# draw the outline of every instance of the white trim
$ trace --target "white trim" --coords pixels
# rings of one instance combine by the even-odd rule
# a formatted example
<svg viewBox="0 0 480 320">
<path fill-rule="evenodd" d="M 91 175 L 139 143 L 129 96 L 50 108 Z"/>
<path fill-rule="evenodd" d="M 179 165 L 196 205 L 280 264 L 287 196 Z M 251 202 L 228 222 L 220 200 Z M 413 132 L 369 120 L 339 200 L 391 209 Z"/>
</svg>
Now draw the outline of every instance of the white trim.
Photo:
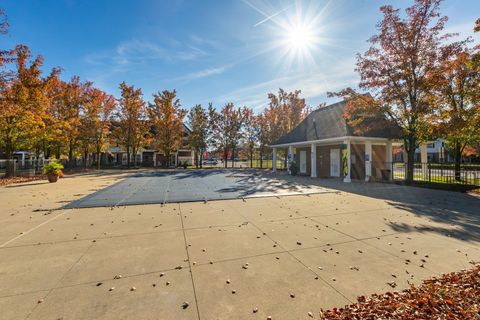
<svg viewBox="0 0 480 320">
<path fill-rule="evenodd" d="M 390 141 L 399 141 L 401 140 L 394 139 L 374 137 L 352 136 L 346 136 L 340 137 L 331 138 L 316 140 L 312 140 L 297 142 L 273 145 L 269 145 L 270 148 L 277 147 L 283 147 L 307 145 L 314 143 L 316 144 L 323 143 L 338 142 L 342 143 L 346 140 L 350 140 L 352 142 L 356 141 L 360 142 L 364 141 L 381 142 L 386 143 Z"/>
</svg>

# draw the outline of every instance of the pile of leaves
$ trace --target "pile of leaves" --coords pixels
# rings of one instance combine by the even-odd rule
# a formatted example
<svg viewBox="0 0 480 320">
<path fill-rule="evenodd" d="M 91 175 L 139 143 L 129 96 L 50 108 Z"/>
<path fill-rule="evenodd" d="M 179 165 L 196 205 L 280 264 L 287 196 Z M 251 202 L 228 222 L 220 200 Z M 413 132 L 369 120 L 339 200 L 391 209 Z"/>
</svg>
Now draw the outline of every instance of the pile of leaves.
<svg viewBox="0 0 480 320">
<path fill-rule="evenodd" d="M 440 277 L 426 280 L 418 287 L 413 286 L 401 292 L 388 292 L 381 295 L 375 294 L 368 298 L 362 296 L 358 297 L 358 303 L 346 307 L 322 312 L 322 319 L 471 319 L 480 320 L 480 265 L 476 265 L 473 269 L 447 274 Z"/>
<path fill-rule="evenodd" d="M 14 177 L 8 178 L 0 178 L 0 186 L 4 186 L 12 184 L 19 183 L 34 181 L 39 180 L 45 180 L 47 176 L 43 175 L 38 175 L 36 176 Z"/>
</svg>

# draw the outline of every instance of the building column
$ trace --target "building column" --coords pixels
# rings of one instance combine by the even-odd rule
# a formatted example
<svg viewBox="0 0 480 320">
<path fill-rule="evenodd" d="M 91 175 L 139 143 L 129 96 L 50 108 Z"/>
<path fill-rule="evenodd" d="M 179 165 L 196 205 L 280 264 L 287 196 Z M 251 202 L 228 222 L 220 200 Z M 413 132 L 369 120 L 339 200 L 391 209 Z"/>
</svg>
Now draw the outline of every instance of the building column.
<svg viewBox="0 0 480 320">
<path fill-rule="evenodd" d="M 427 144 L 425 143 L 421 143 L 420 147 L 421 151 L 421 160 L 422 176 L 423 180 L 428 180 L 428 161 Z"/>
<path fill-rule="evenodd" d="M 390 141 L 388 141 L 386 145 L 386 167 L 389 171 L 390 169 L 389 181 L 391 181 L 393 176 L 393 159 L 392 161 L 393 153 L 392 142 Z"/>
<path fill-rule="evenodd" d="M 277 156 L 276 151 L 277 151 L 275 147 L 273 147 L 272 150 L 272 172 L 276 172 L 276 168 Z"/>
<path fill-rule="evenodd" d="M 291 174 L 290 169 L 290 165 L 293 160 L 293 146 L 289 146 L 288 148 L 288 152 L 287 163 L 288 174 Z"/>
<path fill-rule="evenodd" d="M 371 141 L 366 141 L 365 144 L 365 181 L 369 181 L 372 174 L 372 146 Z"/>
<path fill-rule="evenodd" d="M 311 146 L 311 176 L 312 178 L 316 178 L 317 176 L 317 157 L 316 148 L 317 150 L 316 144 L 312 143 Z"/>
<path fill-rule="evenodd" d="M 351 182 L 351 145 L 350 140 L 346 140 L 345 139 L 344 144 L 346 144 L 347 167 L 347 171 L 345 175 L 344 176 L 344 182 Z"/>
</svg>

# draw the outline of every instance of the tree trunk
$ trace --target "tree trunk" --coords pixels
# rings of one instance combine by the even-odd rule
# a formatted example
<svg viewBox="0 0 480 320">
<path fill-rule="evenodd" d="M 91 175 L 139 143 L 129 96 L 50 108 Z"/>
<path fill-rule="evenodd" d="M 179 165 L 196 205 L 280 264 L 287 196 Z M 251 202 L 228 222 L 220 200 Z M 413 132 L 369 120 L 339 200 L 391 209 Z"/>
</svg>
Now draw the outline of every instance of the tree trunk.
<svg viewBox="0 0 480 320">
<path fill-rule="evenodd" d="M 288 148 L 285 148 L 284 151 L 284 167 L 286 170 L 290 170 L 287 168 L 288 162 Z M 272 166 L 273 168 L 273 163 Z"/>
<path fill-rule="evenodd" d="M 203 168 L 203 149 L 200 149 L 200 158 L 199 156 L 200 162 L 200 168 Z"/>
<path fill-rule="evenodd" d="M 69 143 L 68 160 L 69 165 L 72 166 L 73 166 L 73 151 L 74 153 L 73 146 L 73 141 L 70 140 Z"/>
<path fill-rule="evenodd" d="M 130 147 L 127 147 L 127 168 L 130 169 L 130 156 L 131 152 L 130 151 Z"/>
<path fill-rule="evenodd" d="M 416 146 L 416 138 L 411 136 L 406 138 L 405 142 L 404 142 L 407 153 L 407 162 L 406 183 L 411 185 L 414 180 L 414 161 Z"/>
<path fill-rule="evenodd" d="M 260 164 L 260 169 L 264 168 L 263 167 L 263 149 L 261 146 L 259 150 Z"/>
<path fill-rule="evenodd" d="M 6 160 L 6 167 L 5 178 L 10 178 L 15 176 L 15 160 L 10 158 Z"/>
<path fill-rule="evenodd" d="M 133 162 L 133 168 L 136 169 L 137 167 L 137 161 L 136 163 L 137 158 L 136 156 L 138 151 L 137 148 L 134 147 L 132 150 Z"/>
<path fill-rule="evenodd" d="M 226 147 L 224 149 L 224 168 L 227 168 L 227 153 L 228 151 Z"/>
<path fill-rule="evenodd" d="M 250 167 L 253 168 L 253 148 L 251 148 L 250 151 Z"/>
<path fill-rule="evenodd" d="M 87 169 L 88 151 L 89 150 L 84 150 L 84 169 Z"/>
<path fill-rule="evenodd" d="M 235 166 L 235 163 L 234 158 L 235 148 L 232 148 L 231 159 L 232 164 L 232 168 L 236 167 Z"/>
<path fill-rule="evenodd" d="M 460 143 L 456 142 L 454 148 L 454 165 L 455 179 L 456 181 L 460 181 L 461 179 L 461 163 L 462 149 Z"/>
<path fill-rule="evenodd" d="M 97 170 L 100 170 L 101 165 L 100 161 L 101 163 L 100 155 L 101 157 L 101 152 L 99 147 L 97 147 L 96 158 L 97 156 Z"/>
<path fill-rule="evenodd" d="M 15 174 L 15 160 L 13 160 L 13 154 L 14 150 L 12 141 L 7 137 L 6 139 L 5 148 L 5 158 L 7 159 L 6 163 L 6 167 L 5 178 L 9 178 L 14 176 Z"/>
</svg>

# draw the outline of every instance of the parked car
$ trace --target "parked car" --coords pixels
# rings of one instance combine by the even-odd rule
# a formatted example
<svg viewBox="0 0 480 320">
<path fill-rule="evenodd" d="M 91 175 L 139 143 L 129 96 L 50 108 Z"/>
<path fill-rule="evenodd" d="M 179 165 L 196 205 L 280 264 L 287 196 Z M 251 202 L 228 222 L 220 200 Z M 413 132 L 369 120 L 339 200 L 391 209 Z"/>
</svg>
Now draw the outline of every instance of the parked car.
<svg viewBox="0 0 480 320">
<path fill-rule="evenodd" d="M 203 165 L 217 165 L 218 163 L 219 162 L 215 159 L 206 159 L 204 160 L 203 161 Z"/>
</svg>

